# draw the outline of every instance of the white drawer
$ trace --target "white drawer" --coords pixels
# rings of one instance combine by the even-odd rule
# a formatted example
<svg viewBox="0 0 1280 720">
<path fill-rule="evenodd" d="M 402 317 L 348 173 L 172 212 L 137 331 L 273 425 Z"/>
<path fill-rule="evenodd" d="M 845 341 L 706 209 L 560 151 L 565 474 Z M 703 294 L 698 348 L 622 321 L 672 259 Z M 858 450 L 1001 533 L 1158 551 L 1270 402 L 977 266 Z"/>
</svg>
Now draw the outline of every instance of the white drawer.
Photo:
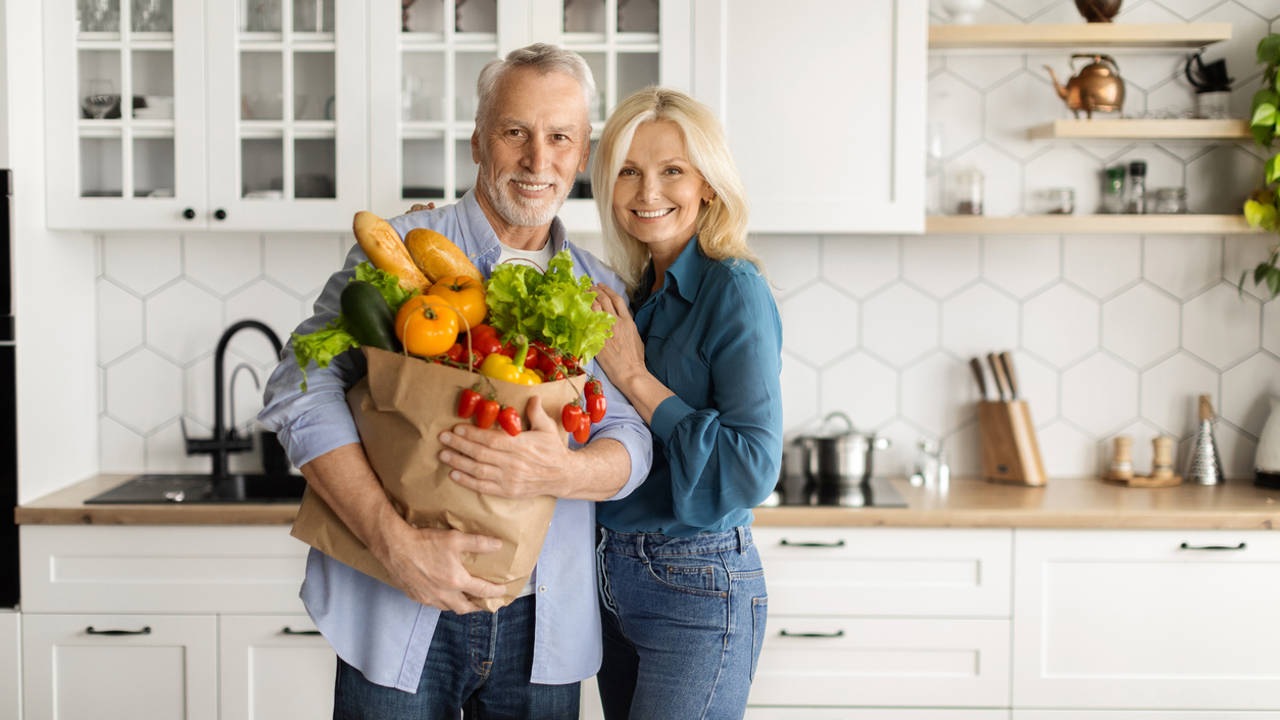
<svg viewBox="0 0 1280 720">
<path fill-rule="evenodd" d="M 1280 720 L 1280 712 L 1223 711 L 1190 711 L 1098 710 L 1013 710 L 1012 720 Z"/>
<path fill-rule="evenodd" d="M 1016 531 L 1013 705 L 1028 708 L 1189 709 L 1280 710 L 1280 623 L 1275 612 L 1280 605 L 1280 533 L 1260 531 L 1094 531 L 1020 530 Z"/>
<path fill-rule="evenodd" d="M 770 613 L 768 630 L 750 695 L 750 705 L 833 706 L 968 707 L 1008 707 L 1009 698 L 1009 650 L 1010 624 L 1008 620 L 962 619 L 859 619 L 840 617 L 778 616 Z"/>
<path fill-rule="evenodd" d="M 759 527 L 751 529 L 764 562 L 771 614 L 982 617 L 1010 617 L 1012 531 L 1005 529 L 836 528 L 792 527 Z"/>
<path fill-rule="evenodd" d="M 305 569 L 306 545 L 289 536 L 289 526 L 53 526 L 25 525 L 20 528 L 22 600 L 24 612 L 305 613 L 298 594 Z"/>
<path fill-rule="evenodd" d="M 1010 714 L 1008 710 L 1000 709 L 983 709 L 963 710 L 880 708 L 808 708 L 786 707 L 749 707 L 743 720 L 1009 720 Z"/>
</svg>

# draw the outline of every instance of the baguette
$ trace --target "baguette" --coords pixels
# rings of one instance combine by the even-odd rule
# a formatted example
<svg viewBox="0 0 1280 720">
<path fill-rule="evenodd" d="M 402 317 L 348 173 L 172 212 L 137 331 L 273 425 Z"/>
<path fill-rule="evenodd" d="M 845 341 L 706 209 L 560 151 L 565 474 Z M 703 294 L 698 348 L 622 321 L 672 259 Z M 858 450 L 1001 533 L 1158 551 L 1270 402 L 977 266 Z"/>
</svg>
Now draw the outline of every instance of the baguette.
<svg viewBox="0 0 1280 720">
<path fill-rule="evenodd" d="M 473 278 L 483 284 L 484 278 L 476 267 L 458 247 L 444 235 L 426 228 L 416 228 L 409 231 L 405 239 L 405 246 L 414 263 L 433 284 L 445 277 L 463 276 Z"/>
<path fill-rule="evenodd" d="M 375 267 L 397 276 L 400 286 L 407 290 L 425 291 L 431 284 L 415 264 L 397 232 L 386 221 L 374 214 L 366 211 L 356 212 L 353 222 L 353 231 L 361 248 Z"/>
</svg>

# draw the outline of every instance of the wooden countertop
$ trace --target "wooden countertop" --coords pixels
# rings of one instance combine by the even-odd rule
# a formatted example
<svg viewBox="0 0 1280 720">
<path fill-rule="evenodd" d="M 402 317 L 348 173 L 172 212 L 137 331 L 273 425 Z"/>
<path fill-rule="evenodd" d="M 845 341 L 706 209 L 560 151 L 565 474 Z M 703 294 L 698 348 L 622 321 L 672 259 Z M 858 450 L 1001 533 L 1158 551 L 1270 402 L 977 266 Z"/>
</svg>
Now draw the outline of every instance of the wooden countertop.
<svg viewBox="0 0 1280 720">
<path fill-rule="evenodd" d="M 1215 486 L 1184 485 L 1168 488 L 1126 488 L 1090 478 L 1055 478 L 1042 488 L 1018 487 L 962 478 L 953 480 L 947 493 L 911 487 L 903 478 L 891 481 L 907 502 L 908 508 L 766 507 L 755 509 L 756 526 L 796 526 L 1011 527 L 1145 529 L 1280 529 L 1280 490 L 1261 489 L 1242 479 Z M 15 517 L 19 524 L 189 525 L 246 524 L 291 524 L 298 506 L 291 504 L 172 505 L 84 505 L 83 500 L 122 482 L 129 476 L 101 474 L 16 508 Z"/>
</svg>

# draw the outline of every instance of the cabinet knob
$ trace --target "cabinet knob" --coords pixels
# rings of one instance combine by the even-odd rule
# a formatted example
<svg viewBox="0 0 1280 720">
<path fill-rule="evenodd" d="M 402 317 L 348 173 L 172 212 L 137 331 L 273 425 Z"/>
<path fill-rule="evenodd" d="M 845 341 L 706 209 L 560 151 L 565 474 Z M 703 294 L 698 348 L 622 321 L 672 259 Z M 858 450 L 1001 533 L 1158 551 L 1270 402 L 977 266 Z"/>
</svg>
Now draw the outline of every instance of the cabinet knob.
<svg viewBox="0 0 1280 720">
<path fill-rule="evenodd" d="M 188 207 L 182 211 L 182 215 L 185 219 L 190 220 L 195 219 L 196 215 L 196 211 L 192 208 Z"/>
<path fill-rule="evenodd" d="M 220 221 L 225 220 L 227 216 L 227 212 L 221 208 L 217 208 L 213 214 L 215 218 Z"/>
</svg>

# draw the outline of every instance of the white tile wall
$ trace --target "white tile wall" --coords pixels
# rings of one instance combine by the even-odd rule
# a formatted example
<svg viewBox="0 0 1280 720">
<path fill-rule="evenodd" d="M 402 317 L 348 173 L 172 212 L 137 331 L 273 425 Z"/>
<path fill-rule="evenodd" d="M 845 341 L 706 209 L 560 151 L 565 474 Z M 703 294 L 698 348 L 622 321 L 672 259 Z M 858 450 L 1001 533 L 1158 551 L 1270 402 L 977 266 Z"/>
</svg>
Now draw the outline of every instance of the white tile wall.
<svg viewBox="0 0 1280 720">
<path fill-rule="evenodd" d="M 1241 297 L 1233 283 L 1277 241 L 1269 236 L 1120 236 L 767 236 L 752 239 L 774 285 L 784 320 L 784 414 L 789 431 L 811 430 L 824 414 L 838 408 L 895 442 L 878 467 L 891 475 L 909 471 L 920 438 L 942 439 L 956 471 L 973 474 L 978 468 L 975 390 L 964 362 L 971 353 L 1012 349 L 1050 475 L 1091 474 L 1107 462 L 1114 433 L 1132 434 L 1138 466 L 1150 463 L 1150 437 L 1173 433 L 1188 453 L 1198 393 L 1209 393 L 1222 413 L 1216 435 L 1229 477 L 1248 477 L 1268 394 L 1280 392 L 1280 305 L 1248 286 Z M 245 316 L 263 319 L 284 339 L 309 308 L 329 272 L 339 265 L 349 241 L 338 236 L 137 233 L 100 237 L 98 288 L 101 462 L 104 472 L 204 468 L 208 459 L 183 457 L 177 418 L 185 416 L 190 431 L 207 434 L 212 420 L 212 355 L 220 329 Z M 1069 51 L 984 56 L 971 53 L 930 57 L 931 125 L 942 129 L 945 168 L 976 165 L 986 173 L 987 214 L 1031 213 L 1036 188 L 1073 185 L 1081 213 L 1096 206 L 1099 169 L 1131 158 L 1148 161 L 1150 186 L 1186 185 L 1192 211 L 1235 213 L 1261 167 L 1260 153 L 1246 144 L 1160 143 L 1057 143 L 1026 140 L 1027 127 L 1068 115 L 1041 66 L 1047 63 L 1065 76 Z M 1235 83 L 1233 110 L 1243 117 L 1259 81 L 1252 49 L 1280 16 L 1280 3 L 1260 0 L 1124 0 L 1122 22 L 1229 21 L 1236 39 L 1209 48 L 1207 59 L 1226 58 Z M 1115 54 L 1128 86 L 1127 113 L 1191 110 L 1194 96 L 1181 73 L 1181 54 Z M 1079 22 L 1072 0 L 987 0 L 978 22 Z M 245 362 L 264 380 L 271 369 L 269 345 L 255 334 L 243 333 L 231 344 L 227 372 Z M 242 425 L 256 414 L 262 402 L 250 376 L 241 372 L 236 389 L 235 414 Z"/>
</svg>

